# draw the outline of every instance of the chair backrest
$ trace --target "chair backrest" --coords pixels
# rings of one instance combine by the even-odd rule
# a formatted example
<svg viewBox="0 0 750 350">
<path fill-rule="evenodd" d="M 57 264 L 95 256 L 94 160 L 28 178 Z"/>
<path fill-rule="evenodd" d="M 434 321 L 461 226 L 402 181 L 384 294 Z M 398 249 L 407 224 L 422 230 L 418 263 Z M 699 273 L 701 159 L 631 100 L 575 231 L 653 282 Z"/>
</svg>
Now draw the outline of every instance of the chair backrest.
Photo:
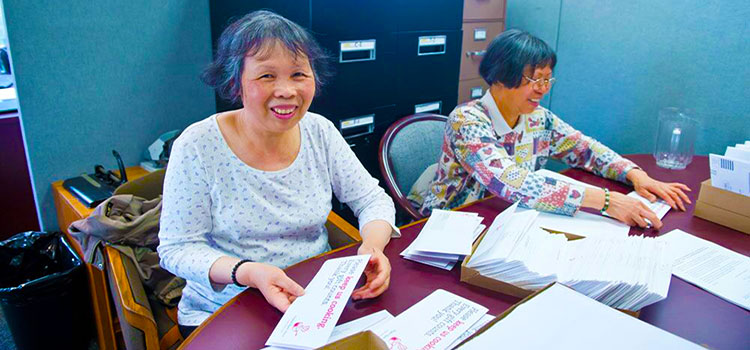
<svg viewBox="0 0 750 350">
<path fill-rule="evenodd" d="M 138 270 L 133 261 L 120 251 L 112 246 L 106 245 L 104 251 L 110 291 L 112 296 L 123 337 L 125 349 L 130 350 L 156 350 L 177 349 L 183 340 L 177 325 L 177 307 L 169 308 L 149 299 L 138 274 Z M 113 194 L 130 194 L 150 200 L 159 197 L 162 193 L 166 169 L 160 169 L 119 186 Z"/>
<path fill-rule="evenodd" d="M 150 200 L 156 198 L 163 193 L 163 185 L 166 169 L 159 169 L 143 176 L 125 183 L 116 188 L 113 194 L 115 195 L 120 194 L 130 194 Z"/>
<path fill-rule="evenodd" d="M 428 167 L 437 162 L 441 152 L 445 125 L 448 118 L 442 115 L 425 113 L 410 115 L 402 118 L 388 128 L 380 142 L 379 153 L 379 158 L 380 169 L 388 190 L 399 206 L 414 219 L 422 218 L 418 211 L 412 206 L 406 198 L 413 184 Z"/>
<path fill-rule="evenodd" d="M 155 301 L 150 300 L 139 277 L 138 268 L 130 258 L 113 246 L 107 245 L 104 249 L 104 259 L 106 264 L 109 287 L 113 300 L 123 338 L 125 350 L 168 350 L 177 349 L 183 340 L 177 325 L 177 307 L 168 308 Z M 122 245 L 122 249 L 128 248 Z"/>
</svg>

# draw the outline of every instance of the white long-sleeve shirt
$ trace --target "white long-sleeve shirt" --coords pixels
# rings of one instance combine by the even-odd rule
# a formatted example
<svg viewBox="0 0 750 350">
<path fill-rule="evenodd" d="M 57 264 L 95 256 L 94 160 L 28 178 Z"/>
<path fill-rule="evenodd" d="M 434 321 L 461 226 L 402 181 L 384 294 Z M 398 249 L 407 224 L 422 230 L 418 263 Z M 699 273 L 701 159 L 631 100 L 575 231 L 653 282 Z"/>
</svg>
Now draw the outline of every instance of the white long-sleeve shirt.
<svg viewBox="0 0 750 350">
<path fill-rule="evenodd" d="M 324 225 L 331 208 L 332 192 L 340 201 L 349 205 L 357 216 L 361 227 L 373 220 L 385 220 L 393 226 L 395 213 L 393 202 L 364 168 L 331 122 L 317 114 L 308 113 L 300 120 L 301 144 L 299 154 L 290 166 L 280 171 L 262 171 L 248 166 L 231 151 L 219 129 L 216 115 L 195 123 L 186 129 L 174 143 L 165 179 L 158 251 L 164 268 L 188 281 L 178 308 L 178 320 L 181 325 L 197 325 L 244 288 L 231 285 L 217 287 L 209 281 L 209 271 L 213 263 L 222 256 L 245 258 L 283 268 L 329 250 L 328 235 Z"/>
</svg>

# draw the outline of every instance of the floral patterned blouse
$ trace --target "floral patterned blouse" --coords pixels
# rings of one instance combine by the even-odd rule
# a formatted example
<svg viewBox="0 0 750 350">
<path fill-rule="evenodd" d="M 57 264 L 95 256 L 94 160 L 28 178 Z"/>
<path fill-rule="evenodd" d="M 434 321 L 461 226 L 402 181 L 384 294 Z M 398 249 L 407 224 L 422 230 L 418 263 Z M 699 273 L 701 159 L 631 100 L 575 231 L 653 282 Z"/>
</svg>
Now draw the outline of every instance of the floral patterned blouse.
<svg viewBox="0 0 750 350">
<path fill-rule="evenodd" d="M 484 197 L 486 190 L 511 202 L 520 201 L 523 206 L 543 211 L 569 215 L 575 214 L 581 206 L 584 191 L 584 187 L 542 176 L 533 172 L 543 167 L 549 157 L 560 160 L 573 167 L 581 168 L 607 178 L 625 182 L 627 172 L 637 166 L 594 139 L 584 135 L 543 107 L 538 107 L 530 114 L 521 115 L 516 126 L 512 128 L 505 122 L 489 90 L 482 98 L 456 107 L 450 115 L 445 129 L 443 145 L 436 174 L 430 186 L 422 193 L 412 192 L 408 197 L 424 216 L 428 216 L 434 208 L 451 209 Z"/>
</svg>

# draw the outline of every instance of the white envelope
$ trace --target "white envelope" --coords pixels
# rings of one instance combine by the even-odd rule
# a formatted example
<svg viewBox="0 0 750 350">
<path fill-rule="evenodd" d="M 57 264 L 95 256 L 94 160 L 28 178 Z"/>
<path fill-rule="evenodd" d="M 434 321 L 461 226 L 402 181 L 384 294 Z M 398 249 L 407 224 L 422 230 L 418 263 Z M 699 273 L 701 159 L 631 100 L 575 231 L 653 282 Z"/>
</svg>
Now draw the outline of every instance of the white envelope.
<svg viewBox="0 0 750 350">
<path fill-rule="evenodd" d="M 427 349 L 436 350 L 446 349 L 475 323 L 485 315 L 488 309 L 467 299 L 443 290 L 439 289 L 400 314 L 391 321 L 380 323 L 372 328 L 373 332 L 386 342 L 390 349 L 409 350 Z"/>
<path fill-rule="evenodd" d="M 734 158 L 750 162 L 750 148 L 745 148 L 728 146 L 724 155 L 731 158 Z"/>
<path fill-rule="evenodd" d="M 745 161 L 735 158 L 713 154 L 709 154 L 711 179 L 712 186 L 741 194 L 746 196 L 750 195 L 750 162 Z"/>
<path fill-rule="evenodd" d="M 352 293 L 355 286 L 366 266 L 371 255 L 359 255 L 327 260 L 305 289 L 305 294 L 294 301 L 284 314 L 269 338 L 265 345 L 296 349 L 313 349 L 325 345 L 330 337 L 337 322 Z"/>
</svg>

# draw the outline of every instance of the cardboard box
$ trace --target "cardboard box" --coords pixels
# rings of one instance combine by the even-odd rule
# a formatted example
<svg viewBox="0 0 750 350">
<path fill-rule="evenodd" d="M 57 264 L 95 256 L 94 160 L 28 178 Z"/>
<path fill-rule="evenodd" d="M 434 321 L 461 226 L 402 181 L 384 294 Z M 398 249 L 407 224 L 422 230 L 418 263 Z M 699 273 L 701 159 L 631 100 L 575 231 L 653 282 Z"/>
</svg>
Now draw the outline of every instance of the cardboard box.
<svg viewBox="0 0 750 350">
<path fill-rule="evenodd" d="M 719 188 L 715 187 L 711 185 L 711 180 L 707 179 L 701 183 L 699 197 L 694 210 L 694 216 L 734 229 L 750 235 L 750 196 L 746 196 Z"/>
<path fill-rule="evenodd" d="M 390 348 L 376 335 L 370 331 L 364 331 L 339 340 L 319 348 L 317 350 L 342 350 L 351 349 L 374 350 L 387 350 Z"/>
<path fill-rule="evenodd" d="M 525 298 L 536 292 L 534 291 L 521 288 L 511 284 L 507 283 L 481 275 L 478 271 L 467 266 L 467 264 L 471 258 L 477 247 L 484 238 L 487 232 L 486 229 L 477 239 L 472 246 L 472 255 L 467 255 L 464 259 L 461 265 L 461 269 L 460 280 L 463 282 L 509 295 L 521 298 Z M 582 239 L 583 237 L 568 233 L 558 232 L 549 232 L 552 234 L 565 234 L 567 239 L 570 240 Z"/>
<path fill-rule="evenodd" d="M 467 255 L 461 265 L 461 269 L 460 280 L 463 282 L 505 294 L 525 299 L 518 303 L 521 303 L 530 297 L 549 287 L 551 284 L 537 291 L 524 289 L 514 285 L 481 275 L 478 271 L 467 266 L 467 264 L 471 258 L 471 255 Z M 550 232 L 550 234 L 564 234 L 568 240 L 584 239 L 584 237 L 568 233 L 558 232 Z M 472 246 L 472 255 L 485 236 L 488 231 L 484 231 Z M 617 310 L 637 318 L 639 317 L 640 311 L 622 310 L 617 308 Z M 510 312 L 517 304 L 505 312 Z"/>
</svg>

